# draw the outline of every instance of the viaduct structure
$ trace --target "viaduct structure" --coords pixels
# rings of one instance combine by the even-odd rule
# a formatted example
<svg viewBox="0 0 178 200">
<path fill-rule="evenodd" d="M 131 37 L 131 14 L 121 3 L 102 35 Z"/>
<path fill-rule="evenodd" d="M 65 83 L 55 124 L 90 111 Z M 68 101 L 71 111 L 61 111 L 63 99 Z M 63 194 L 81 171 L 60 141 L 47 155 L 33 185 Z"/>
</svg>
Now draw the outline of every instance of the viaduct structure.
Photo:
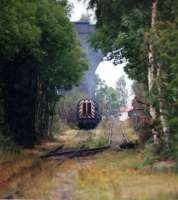
<svg viewBox="0 0 178 200">
<path fill-rule="evenodd" d="M 84 50 L 84 51 L 89 62 L 89 67 L 88 71 L 86 71 L 82 80 L 80 84 L 80 88 L 82 92 L 83 92 L 90 98 L 94 98 L 95 96 L 95 81 L 94 76 L 95 78 L 95 72 L 97 68 L 103 57 L 103 55 L 101 51 L 99 50 L 95 50 L 95 49 L 91 47 L 91 45 L 89 41 L 89 37 L 91 33 L 95 32 L 95 25 L 91 25 L 88 21 L 78 21 L 80 22 L 75 22 L 73 23 L 81 45 Z"/>
</svg>

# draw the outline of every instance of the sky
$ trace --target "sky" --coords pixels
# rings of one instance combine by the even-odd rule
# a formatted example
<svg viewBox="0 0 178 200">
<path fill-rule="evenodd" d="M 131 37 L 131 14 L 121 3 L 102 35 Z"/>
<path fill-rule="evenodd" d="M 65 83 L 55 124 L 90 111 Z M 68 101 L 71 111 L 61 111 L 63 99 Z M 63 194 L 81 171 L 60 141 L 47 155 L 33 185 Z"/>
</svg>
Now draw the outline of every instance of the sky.
<svg viewBox="0 0 178 200">
<path fill-rule="evenodd" d="M 81 1 L 75 0 L 69 0 L 69 2 L 73 4 L 73 9 L 71 15 L 71 21 L 79 21 L 80 17 L 81 19 L 82 14 L 87 14 L 91 15 L 91 20 L 94 21 L 94 12 L 92 10 L 88 10 L 87 7 L 87 0 L 79 0 Z"/>
<path fill-rule="evenodd" d="M 117 80 L 122 76 L 124 75 L 126 81 L 127 87 L 129 93 L 129 97 L 128 101 L 129 101 L 128 105 L 130 108 L 131 102 L 134 96 L 131 87 L 133 83 L 133 81 L 129 79 L 127 75 L 124 71 L 124 68 L 125 64 L 118 65 L 116 66 L 112 64 L 112 61 L 102 61 L 99 65 L 96 71 L 96 72 L 99 76 L 101 79 L 105 80 L 106 84 L 111 87 L 115 88 Z M 80 2 L 77 0 L 69 0 L 69 2 L 73 4 L 73 7 L 70 20 L 74 22 L 77 21 L 79 21 L 82 14 L 87 14 L 91 15 L 91 22 L 94 23 L 94 18 L 95 20 L 94 13 L 95 12 L 87 10 L 87 2 L 83 3 L 85 2 L 81 0 Z"/>
<path fill-rule="evenodd" d="M 105 80 L 106 84 L 111 87 L 115 88 L 116 87 L 116 83 L 118 79 L 122 76 L 124 76 L 126 83 L 129 97 L 128 100 L 128 107 L 131 107 L 131 103 L 134 96 L 132 89 L 132 87 L 133 81 L 129 79 L 127 74 L 124 71 L 124 69 L 125 63 L 118 65 L 117 66 L 113 65 L 112 61 L 104 61 L 100 63 L 96 71 L 96 75 L 97 73 L 101 79 Z"/>
</svg>

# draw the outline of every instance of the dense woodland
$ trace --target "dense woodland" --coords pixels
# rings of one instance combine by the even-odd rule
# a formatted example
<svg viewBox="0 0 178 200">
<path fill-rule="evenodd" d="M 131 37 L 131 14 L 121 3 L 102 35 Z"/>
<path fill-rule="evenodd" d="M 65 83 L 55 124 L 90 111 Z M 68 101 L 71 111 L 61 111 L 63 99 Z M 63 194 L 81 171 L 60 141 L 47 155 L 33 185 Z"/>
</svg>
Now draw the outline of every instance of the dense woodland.
<svg viewBox="0 0 178 200">
<path fill-rule="evenodd" d="M 44 138 L 50 137 L 54 110 L 62 91 L 69 89 L 78 83 L 83 73 L 87 68 L 85 58 L 77 40 L 73 27 L 69 20 L 68 16 L 70 8 L 65 0 L 58 1 L 54 0 L 1 0 L 0 3 L 0 89 L 0 148 L 9 148 L 11 143 L 23 146 L 30 147 Z"/>
<path fill-rule="evenodd" d="M 138 199 L 145 200 L 178 200 L 178 194 L 178 71 L 178 0 L 0 0 L 0 199 L 40 199 L 111 200 Z M 82 8 L 86 5 L 96 13 L 96 31 L 88 37 L 94 48 L 102 50 L 105 60 L 112 62 L 119 68 L 121 63 L 125 66 L 124 70 L 133 82 L 133 91 L 135 95 L 132 102 L 133 108 L 128 111 L 129 119 L 122 121 L 125 113 L 121 116 L 121 111 L 127 111 L 129 95 L 125 75 L 119 78 L 115 89 L 109 86 L 96 75 L 95 80 L 95 98 L 102 113 L 102 122 L 93 130 L 81 130 L 75 125 L 78 124 L 76 110 L 79 99 L 89 97 L 83 93 L 79 86 L 89 63 L 81 47 L 70 18 L 72 6 L 70 2 L 76 3 L 78 8 Z M 82 109 L 84 117 L 88 116 L 85 127 L 89 127 L 95 109 L 91 104 L 84 104 Z M 81 20 L 85 21 L 89 19 L 90 15 L 82 15 Z M 97 122 L 100 116 L 97 112 Z M 77 2 L 86 2 L 80 5 Z"/>
<path fill-rule="evenodd" d="M 89 4 L 90 8 L 95 8 L 97 21 L 97 33 L 92 37 L 93 45 L 98 48 L 101 48 L 105 53 L 109 52 L 113 52 L 111 58 L 115 59 L 116 64 L 118 59 L 126 59 L 127 63 L 125 70 L 131 79 L 136 81 L 137 86 L 141 85 L 144 90 L 137 92 L 144 98 L 145 104 L 150 105 L 146 108 L 148 117 L 150 117 L 150 133 L 152 128 L 155 128 L 159 133 L 159 151 L 154 151 L 163 155 L 173 156 L 176 157 L 178 150 L 177 148 L 178 144 L 178 0 L 125 0 L 127 1 L 119 0 L 90 0 Z"/>
<path fill-rule="evenodd" d="M 51 133 L 53 118 L 57 103 L 59 113 L 66 113 L 69 122 L 75 118 L 70 112 L 75 108 L 69 109 L 69 103 L 77 100 L 76 94 L 70 98 L 65 97 L 58 103 L 62 93 L 78 83 L 84 72 L 87 68 L 87 62 L 78 42 L 72 25 L 69 19 L 70 8 L 68 0 L 14 0 L 0 0 L 0 8 L 0 115 L 0 148 L 11 147 L 7 144 L 12 143 L 23 146 L 29 147 L 40 141 L 44 138 L 49 137 Z M 126 60 L 125 70 L 131 79 L 135 80 L 134 90 L 139 100 L 145 104 L 145 114 L 149 120 L 149 127 L 148 132 L 151 138 L 151 132 L 153 128 L 158 132 L 159 142 L 155 147 L 150 139 L 145 143 L 150 145 L 154 153 L 174 157 L 178 154 L 178 66 L 178 0 L 109 0 L 89 0 L 89 8 L 96 10 L 97 30 L 91 39 L 92 43 L 95 48 L 100 48 L 105 53 L 111 52 L 109 58 L 116 64 Z M 121 79 L 116 90 L 107 87 L 102 81 L 98 79 L 96 90 L 96 97 L 101 104 L 113 111 L 115 108 L 127 104 L 122 96 L 127 96 L 127 92 L 123 94 L 124 81 Z"/>
</svg>

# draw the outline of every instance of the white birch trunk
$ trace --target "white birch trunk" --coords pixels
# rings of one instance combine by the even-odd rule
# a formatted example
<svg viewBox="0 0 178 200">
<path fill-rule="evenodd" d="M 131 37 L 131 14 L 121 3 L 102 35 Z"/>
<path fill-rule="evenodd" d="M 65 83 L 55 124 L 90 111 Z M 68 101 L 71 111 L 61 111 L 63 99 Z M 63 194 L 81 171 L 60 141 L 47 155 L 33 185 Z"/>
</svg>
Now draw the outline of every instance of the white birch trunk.
<svg viewBox="0 0 178 200">
<path fill-rule="evenodd" d="M 151 48 L 153 50 L 152 48 L 152 44 L 149 45 L 149 59 L 150 67 L 148 69 L 148 84 L 149 92 L 150 94 L 155 80 L 154 71 L 153 55 L 153 51 L 151 51 L 150 52 Z M 156 118 L 156 110 L 151 104 L 150 107 L 150 114 L 153 120 L 157 119 Z"/>
<path fill-rule="evenodd" d="M 152 41 L 150 41 L 149 44 L 149 50 L 148 54 L 149 62 L 150 66 L 148 70 L 148 82 L 149 92 L 151 93 L 152 88 L 156 78 L 159 77 L 160 73 L 161 66 L 157 63 L 156 62 L 155 57 L 155 53 Z M 162 92 L 160 86 L 158 82 L 157 87 L 160 98 L 159 107 L 160 115 L 160 119 L 163 130 L 165 146 L 168 150 L 169 148 L 168 142 L 169 138 L 169 127 L 167 127 L 167 123 L 164 114 L 165 113 L 164 104 L 161 98 L 161 94 Z M 153 0 L 152 3 L 152 9 L 151 24 L 151 28 L 154 29 L 155 27 L 156 22 L 157 18 L 157 13 L 158 1 L 160 0 Z M 150 106 L 150 115 L 152 116 L 153 120 L 156 118 L 156 111 L 154 107 Z"/>
<path fill-rule="evenodd" d="M 156 75 L 156 69 L 155 62 L 154 58 L 155 60 L 154 50 L 153 46 L 152 41 L 149 41 L 149 45 L 148 56 L 150 67 L 149 65 L 148 72 L 148 84 L 149 92 L 151 93 L 152 88 L 155 81 Z M 152 5 L 152 9 L 151 24 L 151 28 L 154 28 L 155 26 L 157 15 L 157 10 L 158 0 L 153 0 Z M 150 114 L 153 120 L 156 119 L 156 112 L 155 108 L 151 105 L 150 106 Z"/>
<path fill-rule="evenodd" d="M 170 133 L 169 128 L 167 125 L 167 121 L 164 115 L 164 113 L 166 113 L 164 108 L 164 104 L 162 100 L 162 93 L 160 85 L 158 83 L 158 90 L 160 99 L 159 103 L 160 102 L 159 104 L 160 118 L 161 123 L 163 131 L 164 140 L 166 149 L 169 150 L 169 137 Z M 157 77 L 159 77 L 160 73 L 161 66 L 158 63 L 157 70 Z"/>
<path fill-rule="evenodd" d="M 160 101 L 160 113 L 161 113 L 160 117 L 161 123 L 163 129 L 164 139 L 165 147 L 168 151 L 169 149 L 169 137 L 170 133 L 169 128 L 167 125 L 167 122 L 165 118 L 163 112 L 164 114 L 165 109 L 164 111 L 164 105 L 162 101 Z"/>
</svg>

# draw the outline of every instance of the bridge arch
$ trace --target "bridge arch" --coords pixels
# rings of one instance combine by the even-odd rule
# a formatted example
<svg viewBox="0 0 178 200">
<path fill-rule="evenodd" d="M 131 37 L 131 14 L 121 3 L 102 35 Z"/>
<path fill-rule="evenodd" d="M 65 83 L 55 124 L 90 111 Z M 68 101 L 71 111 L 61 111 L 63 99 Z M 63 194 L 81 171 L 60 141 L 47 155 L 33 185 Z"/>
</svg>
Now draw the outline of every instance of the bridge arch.
<svg viewBox="0 0 178 200">
<path fill-rule="evenodd" d="M 95 78 L 95 72 L 97 68 L 103 57 L 101 50 L 95 50 L 91 45 L 89 41 L 89 35 L 94 32 L 95 32 L 95 25 L 90 24 L 88 21 L 81 21 L 77 22 L 74 22 L 73 24 L 82 48 L 83 48 L 89 62 L 89 67 L 88 71 L 85 72 L 80 84 L 80 88 L 82 92 L 83 92 L 90 98 L 94 98 L 95 96 L 95 81 L 94 76 Z"/>
</svg>

